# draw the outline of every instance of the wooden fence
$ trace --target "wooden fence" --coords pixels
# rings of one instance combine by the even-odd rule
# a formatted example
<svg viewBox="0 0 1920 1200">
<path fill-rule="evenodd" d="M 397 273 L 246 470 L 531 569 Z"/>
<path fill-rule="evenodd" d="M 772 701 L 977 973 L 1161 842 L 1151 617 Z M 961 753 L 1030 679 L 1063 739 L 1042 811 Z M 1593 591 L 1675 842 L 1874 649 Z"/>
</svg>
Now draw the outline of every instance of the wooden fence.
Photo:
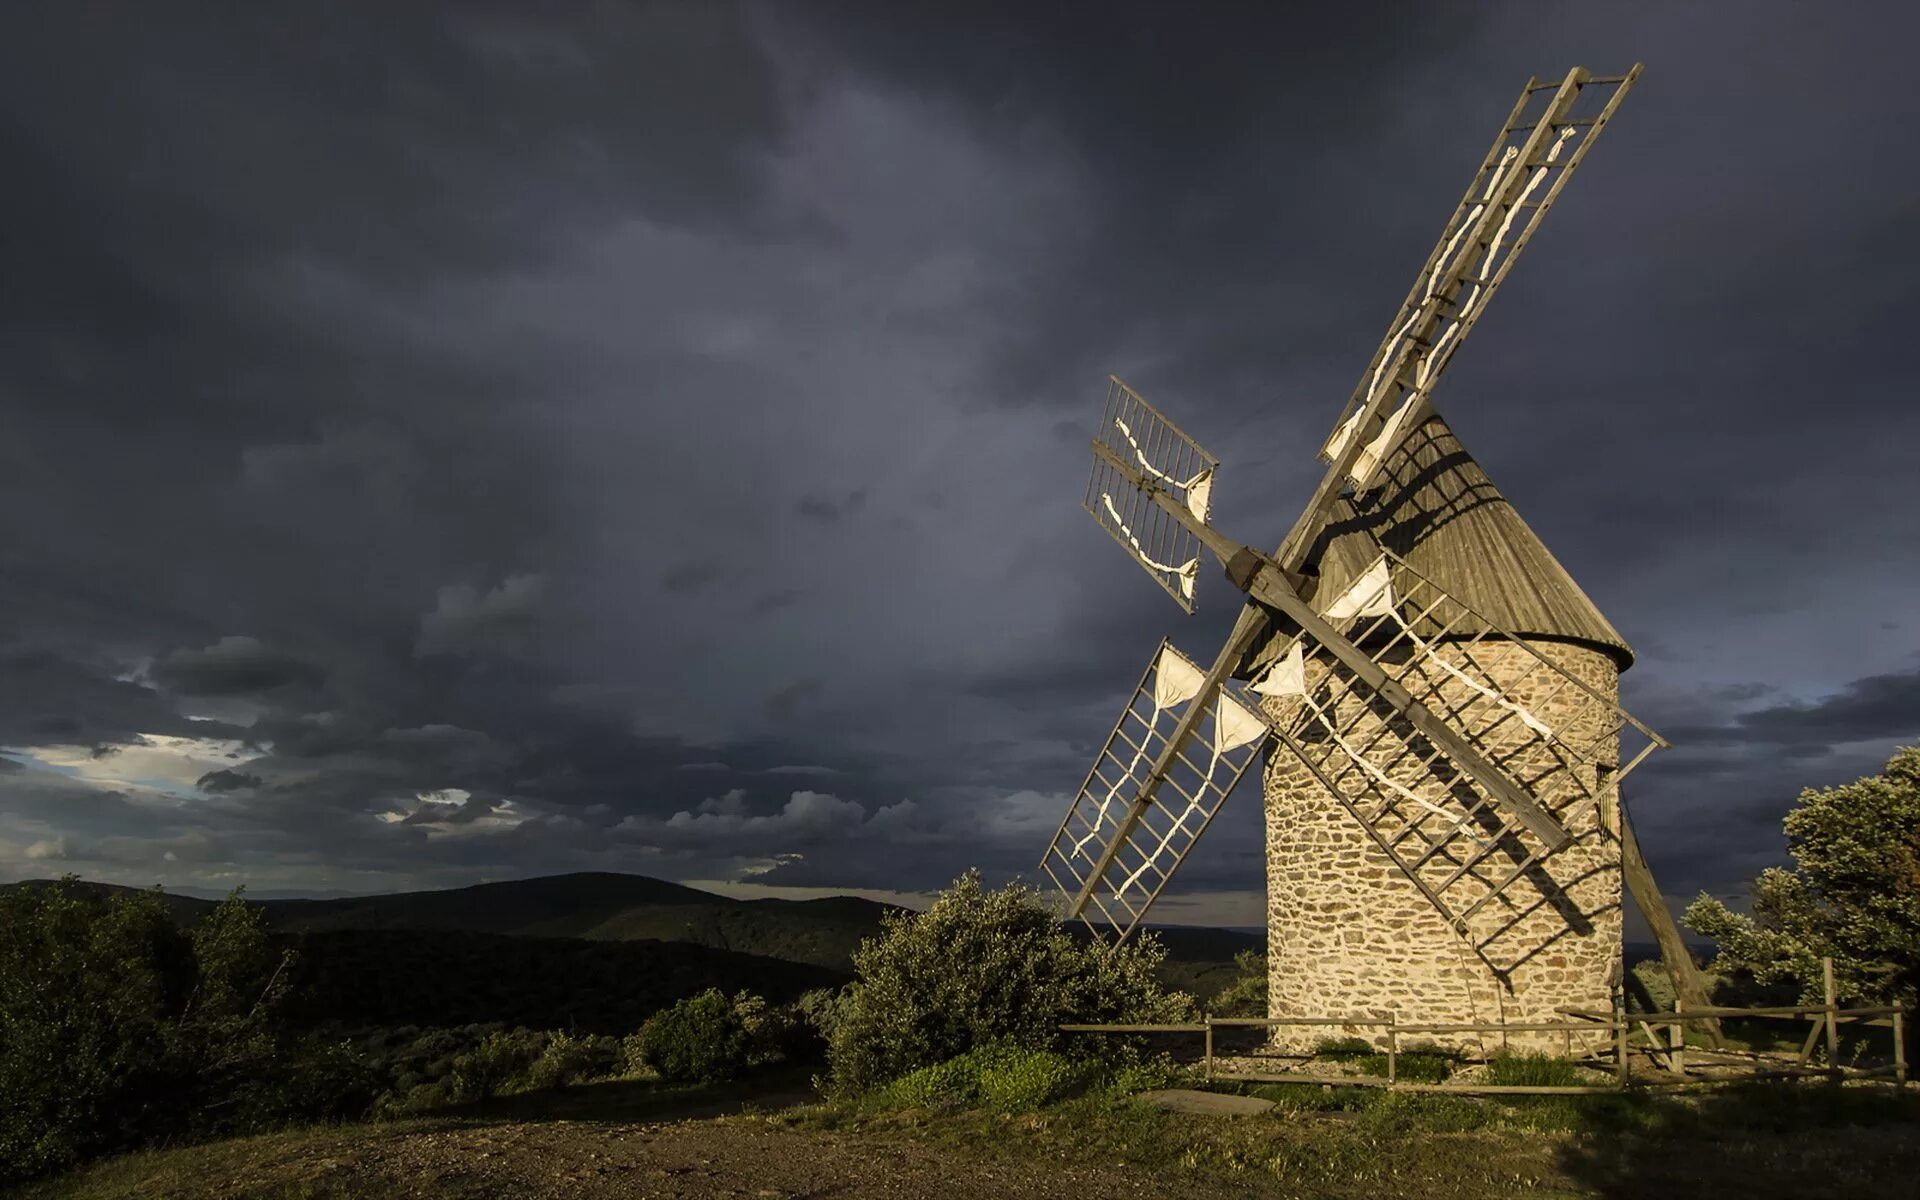
<svg viewBox="0 0 1920 1200">
<path fill-rule="evenodd" d="M 1902 1089 L 1908 1085 L 1903 1005 L 1843 1008 L 1834 1003 L 1830 969 L 1825 1004 L 1750 1008 L 1677 1006 L 1676 1011 L 1647 1013 L 1601 1012 L 1571 1008 L 1557 1010 L 1568 1020 L 1551 1022 L 1402 1023 L 1391 1017 L 1340 1016 L 1272 1018 L 1230 1018 L 1206 1016 L 1199 1022 L 1171 1024 L 1069 1024 L 1059 1027 L 1065 1032 L 1129 1034 L 1184 1033 L 1203 1035 L 1205 1078 L 1216 1078 L 1215 1030 L 1226 1028 L 1314 1027 L 1384 1029 L 1385 1076 L 1333 1075 L 1299 1071 L 1231 1071 L 1230 1078 L 1251 1081 L 1377 1087 L 1413 1092 L 1456 1092 L 1482 1094 L 1613 1094 L 1633 1087 L 1659 1089 L 1763 1079 L 1818 1077 L 1834 1080 L 1888 1080 Z M 1586 1086 L 1451 1084 L 1403 1082 L 1398 1078 L 1403 1036 L 1421 1034 L 1458 1033 L 1491 1034 L 1562 1032 L 1570 1054 L 1575 1035 L 1609 1034 L 1610 1048 L 1587 1057 L 1611 1065 L 1612 1083 Z M 1689 1045 L 1685 1031 L 1690 1024 L 1717 1022 L 1728 1019 L 1808 1020 L 1812 1023 L 1797 1055 L 1735 1050 L 1718 1045 Z M 1892 1056 L 1886 1065 L 1862 1068 L 1839 1064 L 1840 1028 L 1844 1023 L 1891 1029 Z M 1662 1072 L 1656 1077 L 1635 1079 L 1631 1062 L 1637 1049 Z M 1812 1053 L 1824 1035 L 1826 1065 L 1812 1065 Z"/>
</svg>

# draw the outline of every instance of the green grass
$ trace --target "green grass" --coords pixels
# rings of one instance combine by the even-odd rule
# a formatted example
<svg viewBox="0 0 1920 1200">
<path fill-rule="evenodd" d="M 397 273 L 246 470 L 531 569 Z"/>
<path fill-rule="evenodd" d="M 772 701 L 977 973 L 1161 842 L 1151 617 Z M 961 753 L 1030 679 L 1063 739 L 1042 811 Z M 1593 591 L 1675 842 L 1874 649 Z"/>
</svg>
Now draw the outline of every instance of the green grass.
<svg viewBox="0 0 1920 1200">
<path fill-rule="evenodd" d="M 1560 1087 L 1583 1086 L 1591 1082 L 1587 1073 L 1574 1063 L 1563 1058 L 1538 1053 L 1532 1054 L 1497 1054 L 1488 1061 L 1484 1083 L 1494 1086 L 1545 1086 Z"/>
<path fill-rule="evenodd" d="M 391 1153 L 396 1139 L 502 1122 L 573 1122 L 582 1127 L 741 1111 L 752 1104 L 773 1112 L 738 1119 L 770 1122 L 795 1134 L 857 1135 L 882 1155 L 890 1141 L 926 1147 L 970 1164 L 1121 1164 L 1138 1170 L 1142 1195 L 1212 1189 L 1224 1197 L 1248 1191 L 1331 1198 L 1454 1200 L 1519 1194 L 1568 1197 L 1685 1194 L 1696 1200 L 1903 1195 L 1920 1171 L 1920 1096 L 1877 1089 L 1812 1085 L 1755 1086 L 1693 1096 L 1466 1097 L 1294 1084 L 1261 1086 L 1252 1093 L 1276 1101 L 1265 1116 L 1213 1118 L 1165 1112 L 1099 1087 L 1019 1114 L 974 1107 L 888 1109 L 861 1101 L 780 1108 L 793 1098 L 764 1079 L 711 1088 L 678 1088 L 647 1081 L 590 1085 L 557 1093 L 515 1096 L 429 1118 L 378 1124 L 325 1127 L 122 1157 L 21 1192 L 22 1200 L 103 1200 L 134 1195 L 194 1196 L 211 1180 L 259 1181 L 235 1193 L 281 1200 L 345 1200 L 379 1176 L 362 1171 L 287 1182 L 288 1163 L 354 1162 L 376 1145 Z M 438 1200 L 474 1194 L 455 1178 L 421 1177 L 409 1183 L 409 1195 Z"/>
<path fill-rule="evenodd" d="M 1920 1097 L 1866 1089 L 1815 1087 L 1753 1087 L 1692 1096 L 1460 1096 L 1388 1092 L 1378 1088 L 1269 1083 L 1250 1092 L 1276 1103 L 1265 1117 L 1211 1118 L 1169 1113 L 1135 1102 L 1092 1093 L 1013 1118 L 975 1108 L 881 1112 L 842 1104 L 781 1113 L 775 1120 L 796 1127 L 923 1140 L 989 1158 L 1123 1163 L 1142 1170 L 1144 1178 L 1200 1175 L 1235 1181 L 1282 1181 L 1288 1195 L 1467 1197 L 1515 1194 L 1639 1196 L 1682 1188 L 1692 1197 L 1852 1196 L 1898 1194 L 1920 1168 Z M 1528 1063 L 1502 1068 L 1518 1077 L 1540 1078 L 1540 1068 Z"/>
</svg>

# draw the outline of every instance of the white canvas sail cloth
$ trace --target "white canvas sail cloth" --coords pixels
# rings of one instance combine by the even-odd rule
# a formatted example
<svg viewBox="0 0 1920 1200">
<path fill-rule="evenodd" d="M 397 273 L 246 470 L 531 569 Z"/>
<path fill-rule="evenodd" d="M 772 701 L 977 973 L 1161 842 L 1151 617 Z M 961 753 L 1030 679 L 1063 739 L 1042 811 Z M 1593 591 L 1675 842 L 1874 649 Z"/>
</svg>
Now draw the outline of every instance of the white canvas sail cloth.
<svg viewBox="0 0 1920 1200">
<path fill-rule="evenodd" d="M 1162 714 L 1187 702 L 1200 692 L 1205 680 L 1204 672 L 1167 644 L 1161 650 L 1154 663 L 1151 696 L 1153 708 L 1147 726 L 1150 730 L 1157 727 Z M 1084 854 L 1086 844 L 1100 835 L 1105 828 L 1112 805 L 1119 799 L 1121 787 L 1134 781 L 1150 739 L 1142 738 L 1125 771 L 1106 791 L 1098 806 L 1096 817 L 1089 831 L 1075 842 L 1072 850 L 1075 855 L 1092 858 Z"/>
<path fill-rule="evenodd" d="M 1203 778 L 1213 781 L 1223 758 L 1232 751 L 1264 739 L 1271 731 L 1265 718 L 1236 701 L 1224 691 L 1215 691 L 1210 742 L 1211 757 Z M 1115 899 L 1137 884 L 1142 874 L 1166 852 L 1177 834 L 1190 839 L 1197 836 L 1198 830 L 1189 828 L 1188 821 L 1197 815 L 1205 819 L 1209 812 L 1200 802 L 1208 793 L 1203 787 L 1199 796 L 1189 798 L 1185 808 L 1138 867 L 1113 889 Z M 1191 663 L 1185 663 L 1195 676 L 1195 693 L 1203 678 Z"/>
<path fill-rule="evenodd" d="M 1467 688 L 1511 713 L 1531 730 L 1546 738 L 1554 738 L 1554 731 L 1532 712 L 1497 690 L 1463 672 L 1443 655 L 1432 642 L 1422 638 L 1402 616 L 1394 594 L 1389 561 L 1382 555 L 1322 613 L 1331 622 L 1341 624 L 1360 618 L 1384 618 L 1389 619 L 1428 662 Z"/>
<path fill-rule="evenodd" d="M 1500 692 L 1465 673 L 1446 658 L 1434 643 L 1419 636 L 1401 613 L 1388 559 L 1383 554 L 1327 605 L 1322 614 L 1330 623 L 1343 626 L 1365 619 L 1391 622 L 1425 662 L 1516 717 L 1541 737 L 1553 738 L 1553 731 L 1533 713 Z M 1268 696 L 1297 699 L 1337 748 L 1379 788 L 1452 822 L 1456 832 L 1465 828 L 1458 817 L 1391 778 L 1347 741 L 1334 715 L 1315 700 L 1307 686 L 1303 642 L 1297 637 L 1287 651 L 1252 686 L 1255 692 Z"/>
</svg>

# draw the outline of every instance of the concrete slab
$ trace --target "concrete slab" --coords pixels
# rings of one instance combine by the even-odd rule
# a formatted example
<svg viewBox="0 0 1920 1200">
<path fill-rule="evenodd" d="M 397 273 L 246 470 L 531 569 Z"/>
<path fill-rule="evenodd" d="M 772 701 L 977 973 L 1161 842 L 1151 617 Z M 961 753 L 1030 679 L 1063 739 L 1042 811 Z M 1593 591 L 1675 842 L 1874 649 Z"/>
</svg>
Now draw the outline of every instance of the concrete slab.
<svg viewBox="0 0 1920 1200">
<path fill-rule="evenodd" d="M 1275 1107 L 1272 1101 L 1251 1097 L 1184 1089 L 1167 1089 L 1136 1094 L 1136 1099 L 1166 1110 L 1205 1115 L 1228 1116 L 1258 1115 Z"/>
</svg>

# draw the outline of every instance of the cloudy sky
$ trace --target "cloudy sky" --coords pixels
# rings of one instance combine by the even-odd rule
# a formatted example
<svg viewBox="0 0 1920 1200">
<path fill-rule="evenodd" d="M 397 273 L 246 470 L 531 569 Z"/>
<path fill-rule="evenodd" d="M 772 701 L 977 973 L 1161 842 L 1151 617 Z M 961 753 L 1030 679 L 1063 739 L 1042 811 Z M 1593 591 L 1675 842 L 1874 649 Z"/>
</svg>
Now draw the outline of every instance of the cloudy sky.
<svg viewBox="0 0 1920 1200">
<path fill-rule="evenodd" d="M 1158 637 L 1207 659 L 1236 607 L 1215 574 L 1186 619 L 1078 508 L 1106 373 L 1125 376 L 1223 459 L 1216 522 L 1250 543 L 1275 543 L 1318 478 L 1317 447 L 1522 83 L 1572 67 L 1647 70 L 1435 395 L 1464 441 L 1638 651 L 1626 703 L 1680 745 L 1641 768 L 1628 799 L 1667 891 L 1728 893 L 1783 853 L 1778 819 L 1802 786 L 1852 780 L 1920 736 L 1920 414 L 1909 342 L 1920 319 L 1919 95 L 1907 82 L 1920 16 L 1897 4 L 1573 5 L 684 4 L 366 5 L 24 3 L 0 26 L 0 879 L 60 874 L 183 887 L 365 892 L 594 869 L 784 889 L 929 891 L 973 863 L 997 878 L 1031 869 Z M 1257 797 L 1250 786 L 1213 826 L 1160 918 L 1255 924 L 1261 875 Z"/>
</svg>

